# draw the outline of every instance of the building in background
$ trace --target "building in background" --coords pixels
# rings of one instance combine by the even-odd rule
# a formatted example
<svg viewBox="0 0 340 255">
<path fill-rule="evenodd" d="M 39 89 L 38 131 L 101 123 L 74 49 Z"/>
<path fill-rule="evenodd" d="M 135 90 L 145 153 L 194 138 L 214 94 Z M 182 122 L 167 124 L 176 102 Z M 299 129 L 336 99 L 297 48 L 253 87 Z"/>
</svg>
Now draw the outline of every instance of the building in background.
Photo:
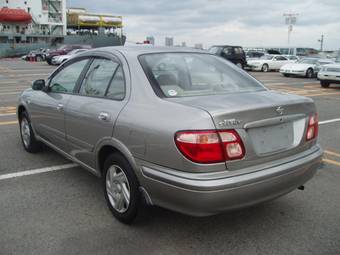
<svg viewBox="0 0 340 255">
<path fill-rule="evenodd" d="M 100 14 L 90 13 L 81 8 L 71 9 L 67 10 L 66 5 L 66 0 L 0 0 L 0 57 L 23 55 L 28 53 L 29 51 L 41 48 L 52 48 L 57 47 L 61 44 L 86 44 L 94 47 L 120 45 L 124 44 L 125 38 L 122 33 L 122 17 L 108 14 Z"/>
<path fill-rule="evenodd" d="M 7 33 L 12 35 L 13 39 L 18 42 L 21 41 L 27 41 L 27 35 L 49 35 L 62 36 L 66 35 L 66 0 L 0 0 L 0 29 L 1 33 Z"/>
<path fill-rule="evenodd" d="M 187 47 L 186 44 L 186 42 L 182 42 L 181 45 L 183 47 Z"/>
<path fill-rule="evenodd" d="M 148 44 L 155 45 L 155 38 L 152 36 L 148 36 L 147 38 L 146 36 L 146 40 L 150 43 Z"/>
<path fill-rule="evenodd" d="M 174 45 L 174 38 L 172 37 L 166 37 L 165 40 L 165 46 L 169 47 L 173 47 Z"/>
</svg>

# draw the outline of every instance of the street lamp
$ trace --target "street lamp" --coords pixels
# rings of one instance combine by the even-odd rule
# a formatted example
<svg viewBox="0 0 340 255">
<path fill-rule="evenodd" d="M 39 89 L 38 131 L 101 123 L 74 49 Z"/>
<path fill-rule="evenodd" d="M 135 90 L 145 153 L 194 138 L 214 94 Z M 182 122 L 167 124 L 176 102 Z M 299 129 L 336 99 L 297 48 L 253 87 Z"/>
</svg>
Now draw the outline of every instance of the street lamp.
<svg viewBox="0 0 340 255">
<path fill-rule="evenodd" d="M 317 40 L 319 41 L 317 42 L 320 42 L 320 51 L 323 51 L 324 35 L 321 35 L 321 38 Z"/>
<path fill-rule="evenodd" d="M 293 30 L 293 25 L 297 24 L 296 23 L 297 17 L 299 15 L 298 13 L 294 13 L 290 12 L 291 13 L 284 13 L 283 15 L 285 18 L 285 22 L 287 26 L 288 24 L 288 46 L 290 43 L 290 39 L 291 33 Z"/>
</svg>

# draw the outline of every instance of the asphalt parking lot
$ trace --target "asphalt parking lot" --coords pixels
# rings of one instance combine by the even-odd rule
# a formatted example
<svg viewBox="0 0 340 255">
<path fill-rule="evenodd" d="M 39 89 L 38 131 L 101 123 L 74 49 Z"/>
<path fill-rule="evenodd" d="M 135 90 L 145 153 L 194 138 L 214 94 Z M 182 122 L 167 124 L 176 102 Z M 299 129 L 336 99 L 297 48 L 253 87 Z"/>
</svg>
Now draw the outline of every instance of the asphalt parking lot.
<svg viewBox="0 0 340 255">
<path fill-rule="evenodd" d="M 325 151 L 324 165 L 306 186 L 305 192 L 297 190 L 279 199 L 247 209 L 210 217 L 198 218 L 186 216 L 156 207 L 145 210 L 134 225 L 128 226 L 121 224 L 112 217 L 105 203 L 99 179 L 48 149 L 41 153 L 33 155 L 25 152 L 21 144 L 15 113 L 17 97 L 22 90 L 29 88 L 32 80 L 46 77 L 54 68 L 42 62 L 26 62 L 16 59 L 0 59 L 0 232 L 0 254 L 147 254 L 277 254 L 340 254 L 340 86 L 333 86 L 328 89 L 322 89 L 316 79 L 294 78 L 286 78 L 275 72 L 251 74 L 271 89 L 305 96 L 313 98 L 318 108 L 320 123 L 319 141 Z M 27 170 L 37 170 L 35 174 L 24 176 Z M 56 171 L 38 173 L 47 169 Z"/>
</svg>

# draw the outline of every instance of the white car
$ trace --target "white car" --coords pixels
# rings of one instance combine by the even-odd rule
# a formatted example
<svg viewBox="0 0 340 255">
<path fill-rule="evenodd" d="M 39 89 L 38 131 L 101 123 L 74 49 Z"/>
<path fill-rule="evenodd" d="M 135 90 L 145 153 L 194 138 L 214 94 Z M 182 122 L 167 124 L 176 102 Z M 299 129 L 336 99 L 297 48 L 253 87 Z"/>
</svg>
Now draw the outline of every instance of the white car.
<svg viewBox="0 0 340 255">
<path fill-rule="evenodd" d="M 294 60 L 290 60 L 287 58 L 283 56 L 279 55 L 266 55 L 262 57 L 261 58 L 247 61 L 248 68 L 253 71 L 258 71 L 267 72 L 271 70 L 278 70 L 284 65 L 288 63 L 294 62 Z"/>
<path fill-rule="evenodd" d="M 285 65 L 281 67 L 280 72 L 283 75 L 287 77 L 290 76 L 303 76 L 308 78 L 312 78 L 316 76 L 322 65 L 333 63 L 333 61 L 328 59 L 310 58 L 304 58 L 294 63 L 290 63 Z"/>
<path fill-rule="evenodd" d="M 331 83 L 338 84 L 340 84 L 340 63 L 336 63 L 334 64 L 327 64 L 322 67 L 317 76 L 320 81 L 321 86 L 325 88 L 327 88 L 329 87 Z"/>
<path fill-rule="evenodd" d="M 65 55 L 61 55 L 55 56 L 52 58 L 51 63 L 54 65 L 59 65 L 64 62 L 66 61 L 73 56 L 82 52 L 84 52 L 88 50 L 86 49 L 76 49 L 69 52 L 69 53 Z"/>
<path fill-rule="evenodd" d="M 295 55 L 282 55 L 287 58 L 289 59 L 287 60 L 291 60 L 296 62 L 301 59 L 299 58 L 301 57 L 299 57 Z"/>
</svg>

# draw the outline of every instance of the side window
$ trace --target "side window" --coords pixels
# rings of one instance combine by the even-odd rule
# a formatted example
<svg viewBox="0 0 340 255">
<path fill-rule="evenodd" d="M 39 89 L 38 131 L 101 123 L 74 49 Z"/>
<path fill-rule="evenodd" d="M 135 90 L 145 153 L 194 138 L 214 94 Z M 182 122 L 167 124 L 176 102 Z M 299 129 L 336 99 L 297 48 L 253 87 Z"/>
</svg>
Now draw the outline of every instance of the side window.
<svg viewBox="0 0 340 255">
<path fill-rule="evenodd" d="M 119 64 L 107 59 L 95 59 L 92 63 L 82 83 L 79 93 L 81 95 L 92 96 L 96 96 L 101 97 L 105 95 L 106 90 L 113 75 L 118 65 Z"/>
<path fill-rule="evenodd" d="M 243 54 L 243 52 L 242 48 L 238 47 L 236 48 L 234 48 L 236 54 L 241 55 L 239 54 Z"/>
<path fill-rule="evenodd" d="M 51 79 L 50 86 L 50 90 L 51 92 L 62 93 L 72 93 L 81 73 L 88 61 L 88 59 L 83 59 L 83 60 L 73 63 L 67 66 L 59 72 Z"/>
<path fill-rule="evenodd" d="M 223 50 L 223 52 L 227 55 L 232 55 L 233 51 L 234 50 L 230 47 L 225 47 Z"/>
<path fill-rule="evenodd" d="M 106 97 L 116 100 L 120 100 L 124 99 L 125 95 L 125 82 L 124 77 L 123 70 L 121 66 L 120 65 L 117 69 L 113 78 L 107 92 Z"/>
</svg>

